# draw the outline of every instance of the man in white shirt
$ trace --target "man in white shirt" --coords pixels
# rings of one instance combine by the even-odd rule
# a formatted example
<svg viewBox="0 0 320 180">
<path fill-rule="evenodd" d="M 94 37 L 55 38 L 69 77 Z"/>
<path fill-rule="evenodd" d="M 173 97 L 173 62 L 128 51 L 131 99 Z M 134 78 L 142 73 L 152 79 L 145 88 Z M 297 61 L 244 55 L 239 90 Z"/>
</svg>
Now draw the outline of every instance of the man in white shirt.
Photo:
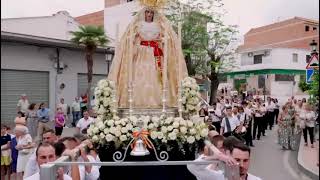
<svg viewBox="0 0 320 180">
<path fill-rule="evenodd" d="M 240 125 L 240 121 L 232 115 L 232 110 L 231 106 L 227 106 L 229 107 L 226 107 L 226 117 L 224 117 L 221 123 L 221 125 L 220 134 L 221 134 L 226 137 L 230 136 L 235 129 Z"/>
<path fill-rule="evenodd" d="M 265 132 L 264 131 L 264 117 L 263 119 L 265 112 L 265 108 L 262 106 L 261 105 L 259 101 L 255 104 L 257 105 L 253 108 L 254 117 L 254 121 L 253 136 L 253 140 L 257 139 L 256 138 L 256 132 L 258 128 L 257 140 L 260 140 L 261 134 L 262 132 L 263 136 Z"/>
<path fill-rule="evenodd" d="M 275 115 L 274 113 L 275 105 L 272 101 L 270 97 L 267 97 L 267 102 L 265 103 L 265 107 L 267 111 L 266 114 L 266 119 L 269 126 L 269 128 L 271 131 L 274 124 L 274 119 Z"/>
<path fill-rule="evenodd" d="M 94 119 L 90 117 L 89 118 L 89 113 L 88 111 L 84 111 L 83 115 L 85 116 L 79 120 L 76 126 L 79 134 L 80 133 L 86 134 L 86 130 L 90 124 L 94 122 Z"/>
<path fill-rule="evenodd" d="M 37 162 L 36 153 L 35 151 L 30 157 L 25 168 L 24 174 L 24 178 L 26 178 L 30 176 L 34 175 L 34 174 L 39 172 L 39 167 Z M 52 144 L 58 141 L 56 134 L 55 136 L 55 131 L 51 129 L 44 131 L 43 136 L 42 134 L 42 139 L 43 143 L 48 143 Z"/>
<path fill-rule="evenodd" d="M 226 162 L 227 166 L 232 167 L 234 164 L 234 160 L 238 163 L 239 167 L 239 176 L 240 176 L 239 180 L 261 180 L 261 178 L 255 176 L 249 173 L 248 172 L 249 167 L 250 163 L 250 148 L 242 143 L 243 142 L 239 142 L 235 144 L 234 144 L 231 152 L 231 156 L 229 159 L 228 156 L 227 156 L 215 151 L 215 155 L 208 157 L 204 156 L 200 156 L 196 161 L 203 161 L 217 159 L 221 161 Z M 198 180 L 224 180 L 226 172 L 220 171 L 222 170 L 211 169 L 210 166 L 204 165 L 193 165 L 189 164 L 191 165 L 187 165 L 188 170 L 197 177 Z M 227 168 L 231 170 L 233 169 L 231 168 Z M 235 178 L 237 177 L 232 177 Z"/>
<path fill-rule="evenodd" d="M 22 94 L 20 100 L 18 102 L 17 107 L 17 111 L 20 111 L 24 113 L 24 115 L 27 111 L 28 113 L 28 108 L 30 104 L 29 103 L 28 98 L 27 100 L 27 96 L 26 94 Z"/>
<path fill-rule="evenodd" d="M 75 127 L 77 123 L 80 118 L 81 112 L 79 97 L 75 97 L 75 101 L 72 104 L 72 110 L 73 120 L 72 124 L 74 128 Z"/>
<path fill-rule="evenodd" d="M 222 115 L 221 113 L 221 109 L 219 109 L 216 103 L 214 103 L 212 109 L 211 106 L 208 110 L 210 118 L 211 118 L 212 124 L 216 129 L 217 132 L 220 132 L 221 124 L 221 119 Z"/>
<path fill-rule="evenodd" d="M 39 167 L 43 164 L 45 164 L 49 162 L 52 162 L 56 160 L 55 148 L 50 144 L 46 143 L 39 145 L 36 151 L 36 159 L 39 166 Z M 63 168 L 61 167 L 57 169 L 56 178 L 58 180 L 72 180 L 72 178 L 64 173 Z M 40 173 L 38 172 L 32 175 L 24 179 L 27 180 L 40 180 Z"/>
</svg>

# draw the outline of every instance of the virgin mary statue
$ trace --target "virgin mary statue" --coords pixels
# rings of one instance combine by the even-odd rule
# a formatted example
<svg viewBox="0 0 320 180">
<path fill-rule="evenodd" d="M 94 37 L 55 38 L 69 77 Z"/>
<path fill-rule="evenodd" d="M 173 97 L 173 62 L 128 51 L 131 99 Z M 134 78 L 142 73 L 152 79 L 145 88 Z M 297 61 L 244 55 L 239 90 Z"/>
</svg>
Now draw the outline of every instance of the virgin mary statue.
<svg viewBox="0 0 320 180">
<path fill-rule="evenodd" d="M 129 97 L 128 88 L 132 86 L 132 101 L 133 108 L 160 108 L 162 105 L 162 92 L 166 93 L 166 105 L 169 107 L 177 107 L 179 81 L 187 76 L 187 70 L 183 55 L 181 46 L 178 40 L 178 36 L 174 31 L 167 18 L 159 12 L 159 1 L 153 0 L 142 0 L 142 3 L 145 7 L 136 14 L 133 20 L 128 26 L 115 50 L 116 52 L 111 68 L 108 79 L 114 81 L 117 87 L 118 105 L 119 108 L 129 108 Z M 167 80 L 166 86 L 163 86 L 163 79 L 166 74 Z M 164 62 L 164 57 L 167 57 L 167 63 Z M 168 65 L 166 71 L 164 66 L 166 64 Z M 162 87 L 166 87 L 166 91 L 163 91 Z M 164 51 L 165 43 L 167 48 Z M 131 76 L 128 72 L 132 72 Z"/>
</svg>

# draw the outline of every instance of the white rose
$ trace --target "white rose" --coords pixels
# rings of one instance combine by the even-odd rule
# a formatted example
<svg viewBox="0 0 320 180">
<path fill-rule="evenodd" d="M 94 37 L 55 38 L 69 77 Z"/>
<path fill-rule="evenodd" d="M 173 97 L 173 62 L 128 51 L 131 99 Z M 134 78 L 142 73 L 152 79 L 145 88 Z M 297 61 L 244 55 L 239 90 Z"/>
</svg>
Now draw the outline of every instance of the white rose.
<svg viewBox="0 0 320 180">
<path fill-rule="evenodd" d="M 118 130 L 116 130 L 114 134 L 115 134 L 116 137 L 120 137 L 121 136 L 121 132 Z"/>
<path fill-rule="evenodd" d="M 122 122 L 120 121 L 115 121 L 114 123 L 116 126 L 120 124 Z"/>
<path fill-rule="evenodd" d="M 193 122 L 189 120 L 187 122 L 187 126 L 189 127 L 193 127 Z"/>
<path fill-rule="evenodd" d="M 155 128 L 159 127 L 159 123 L 153 123 L 153 125 Z"/>
<path fill-rule="evenodd" d="M 183 126 L 187 126 L 187 122 L 184 120 L 180 120 L 180 125 Z"/>
<path fill-rule="evenodd" d="M 200 135 L 197 134 L 196 136 L 196 140 L 200 140 L 201 139 Z"/>
<path fill-rule="evenodd" d="M 168 131 L 172 131 L 173 130 L 173 126 L 168 126 L 167 129 Z"/>
<path fill-rule="evenodd" d="M 115 83 L 113 81 L 109 81 L 109 85 L 113 90 L 115 87 Z"/>
<path fill-rule="evenodd" d="M 192 105 L 187 104 L 187 110 L 194 110 L 196 108 Z"/>
<path fill-rule="evenodd" d="M 132 130 L 133 126 L 130 122 L 129 124 L 126 125 L 127 130 Z"/>
<path fill-rule="evenodd" d="M 190 145 L 191 144 L 195 142 L 195 138 L 193 136 L 189 136 L 187 139 L 187 141 Z"/>
<path fill-rule="evenodd" d="M 113 116 L 115 117 L 113 118 L 116 122 L 117 121 L 121 119 L 117 116 Z"/>
<path fill-rule="evenodd" d="M 98 136 L 96 135 L 95 134 L 92 138 L 93 143 L 94 142 L 98 142 L 99 140 Z"/>
<path fill-rule="evenodd" d="M 105 135 L 102 131 L 100 134 L 100 139 L 106 138 L 105 137 Z"/>
<path fill-rule="evenodd" d="M 182 134 L 186 134 L 187 132 L 187 128 L 185 127 L 180 127 L 180 131 Z"/>
<path fill-rule="evenodd" d="M 153 117 L 152 118 L 152 122 L 154 123 L 158 123 L 159 122 L 159 118 L 155 116 Z"/>
<path fill-rule="evenodd" d="M 178 128 L 179 127 L 179 123 L 178 122 L 174 122 L 173 125 L 174 128 Z"/>
<path fill-rule="evenodd" d="M 196 129 L 192 128 L 191 130 L 190 128 L 190 134 L 192 135 L 196 134 Z"/>
<path fill-rule="evenodd" d="M 167 133 L 167 128 L 164 126 L 161 127 L 161 132 L 163 133 Z"/>
<path fill-rule="evenodd" d="M 154 127 L 154 123 L 153 125 L 152 123 L 148 125 L 148 129 L 153 129 Z"/>
<path fill-rule="evenodd" d="M 104 107 L 102 106 L 101 106 L 98 111 L 97 113 L 100 114 L 104 114 L 106 112 Z"/>
<path fill-rule="evenodd" d="M 105 125 L 102 123 L 97 127 L 102 131 L 105 129 Z"/>
<path fill-rule="evenodd" d="M 116 130 L 121 131 L 122 127 L 123 126 L 120 125 L 116 126 Z"/>
<path fill-rule="evenodd" d="M 109 131 L 110 133 L 115 134 L 116 128 L 115 127 L 111 127 Z"/>
<path fill-rule="evenodd" d="M 94 127 L 93 130 L 94 135 L 95 134 L 99 133 L 99 128 L 98 127 Z"/>
<path fill-rule="evenodd" d="M 122 133 L 127 133 L 128 131 L 129 130 L 125 127 L 122 127 L 121 130 Z"/>
<path fill-rule="evenodd" d="M 114 120 L 108 120 L 107 123 L 107 125 L 111 127 L 112 126 L 114 126 Z"/>
<path fill-rule="evenodd" d="M 126 125 L 126 122 L 123 118 L 121 121 L 121 125 L 124 126 Z"/>
<path fill-rule="evenodd" d="M 127 136 L 125 135 L 121 135 L 120 137 L 120 141 L 122 141 L 122 142 L 127 140 Z"/>
<path fill-rule="evenodd" d="M 109 134 L 107 134 L 105 138 L 107 141 L 108 142 L 109 142 L 113 141 L 114 137 L 113 135 Z"/>
<path fill-rule="evenodd" d="M 167 143 L 167 141 L 164 137 L 162 140 L 162 143 Z"/>
<path fill-rule="evenodd" d="M 158 139 L 162 139 L 164 136 L 165 135 L 161 132 L 156 133 L 158 134 L 157 137 L 158 135 Z"/>
<path fill-rule="evenodd" d="M 152 131 L 150 135 L 152 139 L 156 139 L 158 134 L 156 131 Z"/>
<path fill-rule="evenodd" d="M 169 133 L 168 136 L 170 140 L 175 140 L 176 139 L 176 135 L 173 131 L 172 133 Z"/>
<path fill-rule="evenodd" d="M 104 134 L 109 134 L 109 129 L 107 128 L 104 129 Z"/>
<path fill-rule="evenodd" d="M 203 129 L 202 129 L 201 133 L 200 133 L 202 137 L 207 137 L 208 135 L 208 130 L 209 129 L 205 128 Z"/>
<path fill-rule="evenodd" d="M 174 130 L 171 132 L 177 133 L 175 134 L 179 133 L 179 130 L 177 129 L 173 129 Z"/>
</svg>

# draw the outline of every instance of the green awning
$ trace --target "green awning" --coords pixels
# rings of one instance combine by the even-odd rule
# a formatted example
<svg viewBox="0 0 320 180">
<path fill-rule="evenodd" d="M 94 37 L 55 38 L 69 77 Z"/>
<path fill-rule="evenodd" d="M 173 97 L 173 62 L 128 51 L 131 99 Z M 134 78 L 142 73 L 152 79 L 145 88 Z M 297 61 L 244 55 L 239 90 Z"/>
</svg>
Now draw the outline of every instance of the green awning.
<svg viewBox="0 0 320 180">
<path fill-rule="evenodd" d="M 262 70 L 251 70 L 247 71 L 231 72 L 224 73 L 225 75 L 230 76 L 230 78 L 238 77 L 245 78 L 256 75 L 274 74 L 281 74 L 292 75 L 296 75 L 305 74 L 305 70 L 301 70 L 283 69 L 264 69 Z"/>
</svg>

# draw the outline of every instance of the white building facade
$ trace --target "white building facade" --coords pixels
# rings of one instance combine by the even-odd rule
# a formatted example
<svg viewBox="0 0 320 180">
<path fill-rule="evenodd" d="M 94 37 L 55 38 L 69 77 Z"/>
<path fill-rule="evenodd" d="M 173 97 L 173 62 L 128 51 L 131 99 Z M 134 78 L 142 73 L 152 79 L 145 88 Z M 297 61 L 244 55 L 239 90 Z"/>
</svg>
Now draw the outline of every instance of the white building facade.
<svg viewBox="0 0 320 180">
<path fill-rule="evenodd" d="M 55 108 L 60 98 L 64 98 L 66 103 L 70 105 L 76 96 L 86 93 L 87 83 L 87 70 L 84 49 L 73 44 L 69 41 L 71 36 L 69 31 L 74 31 L 78 29 L 78 24 L 67 14 L 63 12 L 50 17 L 42 17 L 15 19 L 3 19 L 1 22 L 1 82 L 1 120 L 12 123 L 16 114 L 16 106 L 21 94 L 26 93 L 30 103 L 38 103 L 45 102 L 51 110 L 51 116 L 55 113 Z M 107 77 L 108 64 L 106 60 L 106 55 L 110 50 L 103 48 L 98 48 L 94 54 L 93 77 L 93 86 L 99 80 Z M 60 62 L 60 73 L 57 72 L 57 62 Z"/>
<path fill-rule="evenodd" d="M 306 64 L 307 66 L 306 58 L 310 53 L 309 51 L 301 49 L 283 48 L 268 48 L 264 49 L 252 49 L 241 52 L 240 51 L 239 68 L 231 73 L 228 74 L 228 82 L 232 85 L 234 89 L 238 89 L 241 83 L 246 83 L 246 90 L 256 90 L 256 94 L 260 94 L 261 95 L 265 94 L 274 97 L 280 97 L 301 96 L 306 95 L 299 89 L 298 85 L 300 78 L 304 78 Z"/>
</svg>

